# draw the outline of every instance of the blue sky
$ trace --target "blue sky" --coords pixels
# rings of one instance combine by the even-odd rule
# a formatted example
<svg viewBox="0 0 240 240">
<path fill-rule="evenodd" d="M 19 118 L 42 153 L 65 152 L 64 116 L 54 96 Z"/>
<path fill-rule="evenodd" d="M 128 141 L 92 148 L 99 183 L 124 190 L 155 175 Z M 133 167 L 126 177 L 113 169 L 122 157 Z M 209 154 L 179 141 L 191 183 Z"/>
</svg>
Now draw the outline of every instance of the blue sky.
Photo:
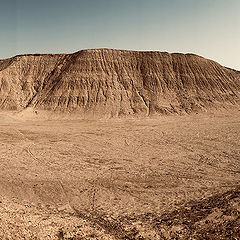
<svg viewBox="0 0 240 240">
<path fill-rule="evenodd" d="M 240 70 L 240 0 L 116 0 L 0 0 L 0 58 L 7 58 L 18 54 L 33 53 L 69 53 L 83 49 L 94 48 L 109 48 L 139 50 L 152 50 L 174 52 L 191 52 L 217 61 L 223 65 Z"/>
</svg>

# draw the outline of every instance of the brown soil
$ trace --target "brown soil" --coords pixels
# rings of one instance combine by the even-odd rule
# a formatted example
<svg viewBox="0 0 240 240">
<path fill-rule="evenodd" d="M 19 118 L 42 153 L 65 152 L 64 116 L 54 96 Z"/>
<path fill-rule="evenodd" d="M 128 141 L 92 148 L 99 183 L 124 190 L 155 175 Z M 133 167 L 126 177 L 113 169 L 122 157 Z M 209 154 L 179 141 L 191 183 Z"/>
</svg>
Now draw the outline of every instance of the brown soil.
<svg viewBox="0 0 240 240">
<path fill-rule="evenodd" d="M 215 62 L 193 54 L 173 54 L 158 52 L 142 52 L 101 49 L 79 51 L 73 54 L 47 54 L 23 55 L 0 61 L 0 239 L 139 239 L 240 239 L 240 113 L 239 109 L 240 79 L 240 72 L 222 66 Z"/>
<path fill-rule="evenodd" d="M 0 120 L 0 239 L 143 239 L 239 239 L 240 233 L 240 190 L 239 186 L 240 178 L 240 112 L 235 110 L 178 116 L 168 116 L 145 118 L 96 120 L 63 119 L 47 115 L 42 120 L 34 111 L 17 113 L 1 112 Z M 30 120 L 36 114 L 36 120 Z"/>
</svg>

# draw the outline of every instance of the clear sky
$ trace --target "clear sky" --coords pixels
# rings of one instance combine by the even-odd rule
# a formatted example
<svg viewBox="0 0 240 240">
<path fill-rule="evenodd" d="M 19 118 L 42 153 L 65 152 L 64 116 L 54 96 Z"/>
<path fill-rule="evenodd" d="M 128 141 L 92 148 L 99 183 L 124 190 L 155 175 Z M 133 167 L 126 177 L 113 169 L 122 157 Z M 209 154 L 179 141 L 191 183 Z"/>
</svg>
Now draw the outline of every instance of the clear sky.
<svg viewBox="0 0 240 240">
<path fill-rule="evenodd" d="M 0 58 L 7 58 L 18 54 L 33 53 L 69 53 L 83 49 L 94 48 L 109 48 L 139 50 L 152 50 L 174 52 L 191 52 L 217 61 L 223 65 L 240 70 L 240 0 L 0 0 Z"/>
</svg>

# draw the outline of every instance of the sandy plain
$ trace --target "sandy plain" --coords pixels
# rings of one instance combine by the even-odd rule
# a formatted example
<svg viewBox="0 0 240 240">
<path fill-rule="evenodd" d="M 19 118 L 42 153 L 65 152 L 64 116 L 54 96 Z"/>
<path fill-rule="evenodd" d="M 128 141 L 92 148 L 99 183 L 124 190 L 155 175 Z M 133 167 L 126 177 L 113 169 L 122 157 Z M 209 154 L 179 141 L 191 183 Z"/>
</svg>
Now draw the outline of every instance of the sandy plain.
<svg viewBox="0 0 240 240">
<path fill-rule="evenodd" d="M 240 231 L 240 111 L 220 112 L 188 115 L 130 119 L 105 119 L 99 120 L 55 119 L 35 120 L 25 119 L 17 114 L 0 113 L 0 239 L 239 239 Z"/>
</svg>

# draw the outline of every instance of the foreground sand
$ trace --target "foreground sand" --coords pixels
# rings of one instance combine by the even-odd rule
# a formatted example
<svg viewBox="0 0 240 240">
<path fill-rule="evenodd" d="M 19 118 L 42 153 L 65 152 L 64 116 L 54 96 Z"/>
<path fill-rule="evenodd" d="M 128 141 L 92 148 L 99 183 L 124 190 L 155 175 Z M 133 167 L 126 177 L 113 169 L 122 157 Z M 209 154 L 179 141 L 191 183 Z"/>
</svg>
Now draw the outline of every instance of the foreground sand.
<svg viewBox="0 0 240 240">
<path fill-rule="evenodd" d="M 0 239 L 178 239 L 223 239 L 240 239 L 240 111 L 216 113 L 186 116 L 178 116 L 138 119 L 88 121 L 74 120 L 55 120 L 29 121 L 18 118 L 10 117 L 3 112 L 0 117 Z"/>
</svg>

